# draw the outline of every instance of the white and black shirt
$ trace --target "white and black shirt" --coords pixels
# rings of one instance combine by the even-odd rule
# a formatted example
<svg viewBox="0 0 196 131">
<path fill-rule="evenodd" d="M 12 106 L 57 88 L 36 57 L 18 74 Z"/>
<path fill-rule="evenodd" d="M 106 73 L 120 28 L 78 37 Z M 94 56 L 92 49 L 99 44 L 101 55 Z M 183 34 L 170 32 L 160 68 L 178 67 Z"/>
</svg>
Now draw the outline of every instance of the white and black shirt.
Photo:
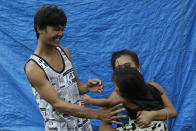
<svg viewBox="0 0 196 131">
<path fill-rule="evenodd" d="M 62 57 L 64 66 L 64 69 L 60 72 L 54 70 L 44 59 L 39 56 L 35 54 L 32 55 L 29 60 L 33 60 L 44 72 L 48 80 L 52 85 L 58 93 L 61 99 L 62 99 L 66 102 L 79 105 L 81 106 L 80 99 L 79 91 L 74 73 L 72 64 L 66 55 L 66 54 L 60 47 L 56 47 L 56 48 L 60 53 Z M 48 131 L 92 131 L 92 129 L 89 120 L 84 118 L 80 118 L 64 114 L 56 111 L 48 102 L 41 98 L 37 91 L 33 88 L 32 89 L 39 107 L 43 117 L 45 121 L 45 130 Z"/>
</svg>

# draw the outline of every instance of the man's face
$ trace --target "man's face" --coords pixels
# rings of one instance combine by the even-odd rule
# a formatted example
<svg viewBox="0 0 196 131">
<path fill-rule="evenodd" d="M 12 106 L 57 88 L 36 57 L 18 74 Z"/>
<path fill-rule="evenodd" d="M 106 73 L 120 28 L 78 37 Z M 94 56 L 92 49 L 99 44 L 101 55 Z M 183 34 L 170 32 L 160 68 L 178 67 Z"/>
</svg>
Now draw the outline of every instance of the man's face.
<svg viewBox="0 0 196 131">
<path fill-rule="evenodd" d="M 43 42 L 54 46 L 58 46 L 62 37 L 64 36 L 64 26 L 60 26 L 60 25 L 58 26 L 47 26 L 46 29 L 42 30 L 42 34 L 40 34 L 40 37 L 42 37 L 42 40 L 45 41 Z"/>
</svg>

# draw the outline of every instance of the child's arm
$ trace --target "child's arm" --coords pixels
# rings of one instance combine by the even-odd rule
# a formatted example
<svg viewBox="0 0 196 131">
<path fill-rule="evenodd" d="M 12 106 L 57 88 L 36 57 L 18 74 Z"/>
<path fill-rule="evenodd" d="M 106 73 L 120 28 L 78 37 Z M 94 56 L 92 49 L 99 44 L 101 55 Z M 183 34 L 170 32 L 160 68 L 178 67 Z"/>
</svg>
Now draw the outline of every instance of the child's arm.
<svg viewBox="0 0 196 131">
<path fill-rule="evenodd" d="M 110 102 L 111 104 L 111 101 L 107 99 L 96 99 L 89 97 L 91 96 L 85 95 L 81 97 L 80 100 L 83 105 L 90 105 L 88 104 L 96 106 L 105 107 L 111 106 Z"/>
<path fill-rule="evenodd" d="M 112 124 L 102 121 L 100 123 L 99 131 L 116 131 L 112 126 Z"/>
</svg>

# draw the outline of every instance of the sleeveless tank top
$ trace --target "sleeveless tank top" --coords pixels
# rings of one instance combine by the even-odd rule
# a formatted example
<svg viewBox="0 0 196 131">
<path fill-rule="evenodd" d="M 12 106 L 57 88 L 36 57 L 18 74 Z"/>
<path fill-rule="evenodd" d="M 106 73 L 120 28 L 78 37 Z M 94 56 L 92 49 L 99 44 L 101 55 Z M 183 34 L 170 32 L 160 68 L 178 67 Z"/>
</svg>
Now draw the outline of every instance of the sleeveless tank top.
<svg viewBox="0 0 196 131">
<path fill-rule="evenodd" d="M 59 52 L 60 53 L 63 60 L 64 69 L 60 72 L 55 71 L 44 59 L 39 56 L 35 54 L 34 54 L 30 57 L 29 61 L 31 60 L 35 62 L 44 72 L 48 80 L 56 90 L 60 97 L 62 99 L 66 102 L 74 104 L 81 106 L 79 92 L 72 64 L 66 55 L 66 54 L 60 47 L 56 47 L 56 48 Z M 52 130 L 59 131 L 65 131 L 63 130 L 70 131 L 92 131 L 92 129 L 89 120 L 85 118 L 80 118 L 64 114 L 56 111 L 48 102 L 41 98 L 39 94 L 35 89 L 36 88 L 32 88 L 33 92 L 45 122 L 45 129 L 48 131 Z"/>
<path fill-rule="evenodd" d="M 137 117 L 137 112 L 140 111 L 144 110 L 148 111 L 155 110 L 159 110 L 164 108 L 163 102 L 162 100 L 160 91 L 152 85 L 147 83 L 146 84 L 146 89 L 147 87 L 146 94 L 143 96 L 139 98 L 141 99 L 135 99 L 131 100 L 132 102 L 138 106 L 138 108 L 136 109 L 130 109 L 125 107 L 126 109 L 126 111 L 118 113 L 118 115 L 124 115 L 127 117 L 122 119 L 118 119 L 116 120 L 125 124 L 128 124 L 129 122 L 129 117 L 131 120 L 135 120 Z M 119 124 L 117 127 L 121 127 Z"/>
<path fill-rule="evenodd" d="M 149 111 L 154 110 L 159 110 L 164 108 L 164 105 L 162 100 L 160 91 L 152 85 L 148 83 L 146 83 L 146 89 L 147 87 L 146 94 L 141 97 L 139 98 L 141 99 L 137 99 L 131 100 L 134 104 L 138 105 L 139 107 L 138 109 L 132 110 L 127 108 L 127 109 L 129 113 L 130 118 L 132 119 L 136 119 L 137 112 L 143 110 Z"/>
</svg>

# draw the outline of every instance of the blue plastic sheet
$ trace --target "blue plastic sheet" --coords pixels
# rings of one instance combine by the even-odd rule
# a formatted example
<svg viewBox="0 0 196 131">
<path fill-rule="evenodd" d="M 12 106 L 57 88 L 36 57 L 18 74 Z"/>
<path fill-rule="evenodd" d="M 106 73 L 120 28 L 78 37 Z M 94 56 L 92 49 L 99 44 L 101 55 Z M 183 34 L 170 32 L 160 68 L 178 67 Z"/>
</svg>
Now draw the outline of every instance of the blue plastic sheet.
<svg viewBox="0 0 196 131">
<path fill-rule="evenodd" d="M 165 90 L 178 112 L 178 118 L 169 121 L 169 131 L 196 131 L 196 101 L 195 97 L 196 93 L 196 26 L 196 1 L 190 0 L 117 0 L 113 1 L 101 0 L 83 0 L 75 1 L 71 0 L 61 1 L 55 0 L 51 1 L 29 0 L 16 0 L 12 1 L 0 0 L 0 11 L 0 131 L 44 131 L 43 120 L 32 93 L 31 87 L 24 73 L 24 64 L 36 48 L 37 42 L 33 26 L 33 17 L 38 8 L 46 4 L 54 4 L 59 6 L 65 11 L 68 18 L 68 22 L 65 31 L 65 35 L 60 45 L 69 48 L 73 61 L 74 66 L 79 77 L 84 82 L 91 78 L 100 78 L 103 82 L 105 86 L 105 91 L 101 94 L 89 93 L 90 96 L 97 98 L 106 98 L 114 89 L 111 79 L 112 68 L 110 64 L 111 52 L 126 49 L 136 51 L 139 57 L 142 67 L 141 71 L 144 76 L 146 81 L 154 80 L 163 86 Z M 100 121 L 92 119 L 91 121 L 94 131 L 98 131 Z M 87 106 L 91 108 L 97 108 L 93 106 Z"/>
</svg>

